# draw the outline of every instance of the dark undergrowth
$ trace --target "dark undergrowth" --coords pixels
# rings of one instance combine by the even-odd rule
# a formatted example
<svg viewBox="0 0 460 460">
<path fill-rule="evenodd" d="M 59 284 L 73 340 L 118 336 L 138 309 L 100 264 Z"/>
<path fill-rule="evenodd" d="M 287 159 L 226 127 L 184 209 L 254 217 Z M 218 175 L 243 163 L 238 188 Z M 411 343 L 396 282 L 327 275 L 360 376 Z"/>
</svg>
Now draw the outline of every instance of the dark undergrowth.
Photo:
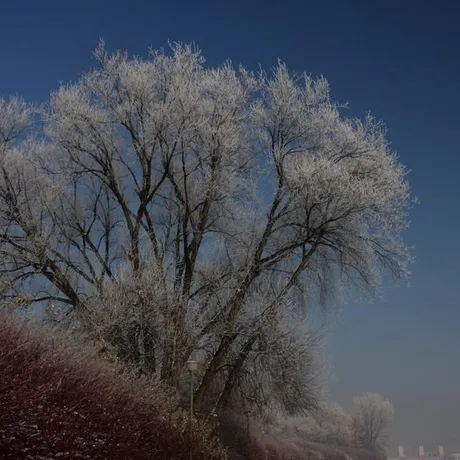
<svg viewBox="0 0 460 460">
<path fill-rule="evenodd" d="M 42 328 L 33 327 L 11 314 L 0 313 L 0 459 L 29 460 L 74 459 L 154 459 L 175 460 L 188 459 L 191 446 L 193 450 L 193 460 L 219 459 L 250 460 L 360 460 L 382 460 L 377 454 L 357 449 L 342 449 L 296 439 L 282 439 L 271 436 L 253 426 L 249 429 L 240 419 L 228 415 L 220 418 L 217 435 L 228 450 L 224 449 L 211 433 L 211 428 L 198 421 L 194 421 L 194 436 L 190 444 L 187 428 L 187 414 L 178 407 L 176 398 L 158 383 L 151 380 L 134 377 L 118 366 L 109 363 L 88 350 L 77 349 L 77 345 Z"/>
<path fill-rule="evenodd" d="M 0 459 L 7 459 L 171 459 L 188 459 L 190 446 L 187 434 L 187 415 L 179 410 L 173 397 L 154 382 L 144 379 L 135 379 L 117 367 L 104 362 L 87 351 L 78 350 L 64 340 L 29 325 L 10 314 L 0 313 Z M 196 422 L 192 444 L 194 460 L 217 459 L 227 458 L 225 452 L 212 438 L 208 429 Z"/>
</svg>

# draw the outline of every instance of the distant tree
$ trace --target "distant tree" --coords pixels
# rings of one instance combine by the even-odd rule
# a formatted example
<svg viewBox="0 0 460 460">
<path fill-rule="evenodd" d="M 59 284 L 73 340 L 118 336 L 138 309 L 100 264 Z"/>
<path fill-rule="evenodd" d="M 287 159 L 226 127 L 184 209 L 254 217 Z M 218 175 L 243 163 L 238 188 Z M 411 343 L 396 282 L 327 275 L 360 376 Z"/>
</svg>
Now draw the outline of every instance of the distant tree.
<svg viewBox="0 0 460 460">
<path fill-rule="evenodd" d="M 325 306 L 338 286 L 374 291 L 379 285 L 381 270 L 386 268 L 397 278 L 406 276 L 410 257 L 401 239 L 411 201 L 405 170 L 389 148 L 382 125 L 370 117 L 360 120 L 342 118 L 339 106 L 331 100 L 326 79 L 294 75 L 280 62 L 271 74 L 253 74 L 228 63 L 216 68 L 205 67 L 202 55 L 190 46 L 174 45 L 170 55 L 152 50 L 148 59 L 130 58 L 124 53 L 107 54 L 102 43 L 95 52 L 98 67 L 52 93 L 48 104 L 38 112 L 20 99 L 0 100 L 0 280 L 3 299 L 46 305 L 49 310 L 69 314 L 124 360 L 170 384 L 179 386 L 185 362 L 192 355 L 202 362 L 196 399 L 197 406 L 221 409 L 245 387 L 258 386 L 268 374 L 271 378 L 272 402 L 299 412 L 311 405 L 312 373 L 302 365 L 311 338 L 289 333 L 302 307 L 319 302 Z"/>
<path fill-rule="evenodd" d="M 355 444 L 355 440 L 353 434 L 353 421 L 352 416 L 337 403 L 326 403 L 321 406 L 321 410 L 317 419 L 318 427 L 323 436 L 317 441 L 332 445 L 346 447 L 353 447 Z"/>
<path fill-rule="evenodd" d="M 325 444 L 329 446 L 352 447 L 356 446 L 353 428 L 353 416 L 342 408 L 339 404 L 321 401 L 318 405 L 317 410 L 306 415 L 287 417 L 281 413 L 272 423 L 273 430 L 275 434 L 290 438 L 297 437 L 298 439 Z"/>
<path fill-rule="evenodd" d="M 354 425 L 355 435 L 361 447 L 374 450 L 381 450 L 385 448 L 388 438 L 388 434 L 389 427 L 393 418 L 394 411 L 392 403 L 378 394 L 374 393 L 368 393 L 362 396 L 353 398 L 354 408 Z"/>
</svg>

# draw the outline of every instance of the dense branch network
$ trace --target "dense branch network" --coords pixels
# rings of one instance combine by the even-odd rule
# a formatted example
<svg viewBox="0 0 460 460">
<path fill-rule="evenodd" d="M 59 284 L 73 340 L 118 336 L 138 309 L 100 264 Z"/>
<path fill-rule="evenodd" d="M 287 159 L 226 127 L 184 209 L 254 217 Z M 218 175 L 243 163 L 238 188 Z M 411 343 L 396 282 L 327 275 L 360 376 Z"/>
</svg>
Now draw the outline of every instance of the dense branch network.
<svg viewBox="0 0 460 460">
<path fill-rule="evenodd" d="M 94 53 L 98 65 L 79 79 L 52 92 L 47 106 L 38 109 L 17 98 L 0 101 L 0 273 L 3 297 L 17 303 L 40 303 L 72 314 L 88 332 L 106 343 L 119 357 L 173 385 L 180 385 L 183 363 L 192 355 L 202 363 L 196 404 L 204 410 L 226 407 L 232 397 L 258 388 L 259 395 L 271 394 L 282 405 L 291 406 L 294 397 L 301 411 L 315 401 L 311 383 L 314 365 L 299 368 L 295 363 L 311 361 L 315 342 L 297 329 L 292 320 L 303 298 L 309 305 L 328 300 L 336 286 L 376 290 L 382 269 L 388 269 L 398 278 L 406 275 L 410 257 L 399 235 L 406 225 L 410 196 L 404 168 L 389 149 L 382 126 L 373 119 L 351 120 L 341 116 L 340 107 L 331 100 L 327 80 L 292 75 L 281 62 L 271 74 L 255 74 L 227 63 L 217 68 L 205 67 L 202 55 L 190 46 L 174 45 L 171 54 L 152 51 L 146 60 L 119 53 L 107 54 L 102 43 Z M 283 361 L 293 385 L 290 403 L 283 397 L 275 369 Z"/>
</svg>

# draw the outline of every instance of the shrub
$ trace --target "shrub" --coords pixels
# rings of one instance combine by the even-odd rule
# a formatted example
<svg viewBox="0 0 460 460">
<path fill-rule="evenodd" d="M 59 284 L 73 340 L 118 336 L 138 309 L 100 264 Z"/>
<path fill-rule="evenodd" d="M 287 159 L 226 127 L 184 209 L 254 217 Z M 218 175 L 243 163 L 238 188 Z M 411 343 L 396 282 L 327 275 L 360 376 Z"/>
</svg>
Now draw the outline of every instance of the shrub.
<svg viewBox="0 0 460 460">
<path fill-rule="evenodd" d="M 140 459 L 188 459 L 189 447 L 186 414 L 177 408 L 174 398 L 156 382 L 146 379 L 135 379 L 120 368 L 101 361 L 89 351 L 82 351 L 60 338 L 47 335 L 10 314 L 0 313 L 0 433 L 0 457 L 7 459 Z M 226 453 L 213 439 L 208 428 L 195 422 L 193 444 L 193 459 L 227 459 Z"/>
</svg>

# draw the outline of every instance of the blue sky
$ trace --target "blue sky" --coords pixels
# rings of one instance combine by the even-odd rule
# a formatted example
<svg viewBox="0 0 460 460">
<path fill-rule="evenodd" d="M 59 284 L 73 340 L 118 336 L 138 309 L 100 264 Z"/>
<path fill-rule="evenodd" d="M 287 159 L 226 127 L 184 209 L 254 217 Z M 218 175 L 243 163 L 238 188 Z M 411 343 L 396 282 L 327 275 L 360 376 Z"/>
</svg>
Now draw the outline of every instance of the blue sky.
<svg viewBox="0 0 460 460">
<path fill-rule="evenodd" d="M 393 442 L 410 446 L 424 443 L 429 451 L 442 442 L 450 449 L 460 450 L 460 436 L 456 438 L 460 424 L 460 365 L 458 361 L 460 312 L 460 216 L 458 210 L 460 191 L 458 172 L 460 165 L 460 92 L 459 27 L 460 7 L 453 1 L 421 2 L 415 0 L 325 1 L 199 1 L 82 0 L 78 2 L 17 0 L 2 0 L 0 11 L 0 95 L 21 94 L 27 99 L 42 101 L 59 82 L 74 79 L 92 64 L 91 53 L 100 36 L 105 39 L 109 49 L 123 48 L 134 54 L 145 55 L 148 47 L 166 47 L 168 41 L 195 41 L 203 50 L 209 64 L 217 64 L 228 58 L 253 69 L 259 64 L 268 68 L 281 57 L 291 69 L 325 75 L 331 83 L 333 98 L 350 104 L 349 115 L 362 117 L 368 109 L 387 124 L 393 146 L 409 169 L 412 188 L 421 203 L 411 214 L 411 226 L 406 235 L 408 244 L 414 245 L 417 258 L 410 287 L 389 285 L 382 300 L 371 305 L 350 301 L 334 319 L 328 346 L 337 376 L 331 387 L 331 397 L 345 403 L 354 395 L 370 390 L 379 392 L 393 400 L 396 409 Z"/>
</svg>

